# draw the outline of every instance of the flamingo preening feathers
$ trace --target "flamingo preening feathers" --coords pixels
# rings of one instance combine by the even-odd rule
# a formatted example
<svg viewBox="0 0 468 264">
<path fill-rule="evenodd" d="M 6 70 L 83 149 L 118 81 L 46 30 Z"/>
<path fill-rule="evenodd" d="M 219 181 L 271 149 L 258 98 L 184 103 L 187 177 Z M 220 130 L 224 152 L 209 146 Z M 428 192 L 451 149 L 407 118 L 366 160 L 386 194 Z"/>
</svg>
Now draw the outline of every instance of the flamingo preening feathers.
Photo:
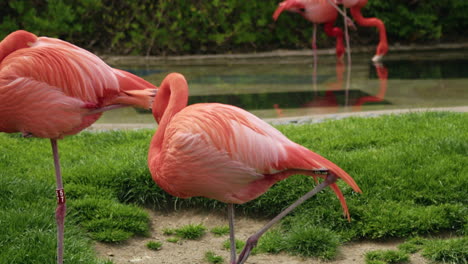
<svg viewBox="0 0 468 264">
<path fill-rule="evenodd" d="M 153 105 L 152 112 L 159 126 L 150 144 L 148 156 L 148 165 L 153 179 L 162 189 L 175 196 L 183 198 L 201 196 L 227 203 L 230 223 L 231 263 L 241 264 L 245 262 L 260 236 L 276 222 L 304 201 L 329 185 L 339 198 L 345 214 L 350 219 L 345 200 L 336 183 L 338 178 L 343 180 L 357 192 L 362 192 L 353 179 L 343 170 L 327 159 L 291 141 L 277 130 L 250 113 L 234 106 L 216 103 L 204 103 L 187 106 L 188 98 L 188 84 L 182 74 L 172 73 L 165 78 L 160 86 Z M 233 204 L 241 204 L 254 199 L 266 192 L 273 184 L 295 174 L 302 174 L 325 178 L 323 182 L 284 211 L 258 232 L 249 238 L 237 261 L 234 238 Z"/>
<path fill-rule="evenodd" d="M 150 108 L 157 88 L 145 80 L 127 72 L 112 68 L 106 64 L 94 54 L 69 43 L 55 38 L 39 37 L 30 32 L 19 30 L 10 34 L 0 42 L 0 132 L 12 133 L 20 132 L 27 136 L 31 136 L 50 139 L 52 145 L 57 184 L 57 194 L 58 204 L 56 212 L 56 219 L 58 227 L 57 236 L 57 263 L 63 263 L 63 243 L 64 221 L 66 207 L 57 146 L 57 139 L 77 133 L 94 123 L 104 111 L 125 106 L 134 106 L 144 108 Z"/>
</svg>

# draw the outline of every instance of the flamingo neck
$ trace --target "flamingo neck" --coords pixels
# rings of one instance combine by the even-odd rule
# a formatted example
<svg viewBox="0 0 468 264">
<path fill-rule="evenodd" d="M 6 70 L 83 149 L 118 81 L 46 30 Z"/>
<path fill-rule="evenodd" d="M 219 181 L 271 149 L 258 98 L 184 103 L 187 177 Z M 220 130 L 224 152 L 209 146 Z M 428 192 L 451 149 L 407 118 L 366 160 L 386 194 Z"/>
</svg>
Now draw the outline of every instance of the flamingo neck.
<svg viewBox="0 0 468 264">
<path fill-rule="evenodd" d="M 163 142 L 166 128 L 170 123 L 174 115 L 181 111 L 181 110 L 187 106 L 188 98 L 188 85 L 183 75 L 176 73 L 170 73 L 163 81 L 158 91 L 152 107 L 153 116 L 159 125 L 155 135 L 152 140 L 150 148 L 150 153 L 157 154 L 159 153 Z"/>
<path fill-rule="evenodd" d="M 361 12 L 361 10 L 362 6 L 355 6 L 350 9 L 350 10 L 353 17 L 359 25 L 367 27 L 375 27 L 378 29 L 379 33 L 379 46 L 381 46 L 382 47 L 380 52 L 377 54 L 382 55 L 386 53 L 388 49 L 387 44 L 387 39 L 385 26 L 383 22 L 379 19 L 374 17 L 372 18 L 364 18 Z"/>
</svg>

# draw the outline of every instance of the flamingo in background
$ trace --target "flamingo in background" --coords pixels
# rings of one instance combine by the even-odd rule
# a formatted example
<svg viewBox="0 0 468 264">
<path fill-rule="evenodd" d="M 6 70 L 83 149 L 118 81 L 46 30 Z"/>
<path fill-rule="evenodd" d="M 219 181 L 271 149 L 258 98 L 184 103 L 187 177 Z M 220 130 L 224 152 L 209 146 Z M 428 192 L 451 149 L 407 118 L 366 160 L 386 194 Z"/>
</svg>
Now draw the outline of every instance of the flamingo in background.
<svg viewBox="0 0 468 264">
<path fill-rule="evenodd" d="M 260 237 L 265 231 L 300 204 L 329 185 L 339 198 L 345 214 L 349 218 L 349 212 L 343 195 L 336 184 L 336 179 L 341 178 L 357 192 L 362 192 L 353 179 L 343 170 L 327 159 L 291 141 L 278 131 L 260 119 L 248 112 L 234 106 L 216 103 L 204 103 L 187 106 L 188 98 L 188 85 L 183 75 L 171 73 L 161 83 L 152 108 L 153 115 L 159 126 L 150 144 L 148 156 L 148 165 L 154 181 L 168 193 L 181 198 L 201 196 L 227 203 L 230 229 L 231 253 L 231 263 L 243 264 Z M 248 239 L 245 247 L 236 263 L 236 255 L 234 233 L 234 204 L 241 204 L 256 198 L 268 190 L 273 184 L 295 174 L 302 174 L 323 177 L 324 181 L 277 216 L 263 228 Z"/>
<path fill-rule="evenodd" d="M 337 39 L 336 48 L 336 54 L 338 58 L 342 58 L 344 52 L 343 37 L 343 33 L 341 29 L 337 27 L 332 27 L 337 17 L 337 12 L 340 12 L 345 18 L 345 24 L 349 23 L 352 28 L 355 28 L 354 24 L 348 18 L 345 13 L 338 8 L 335 3 L 343 4 L 346 8 L 350 8 L 351 14 L 359 25 L 367 27 L 376 27 L 379 31 L 379 43 L 377 47 L 376 53 L 372 59 L 375 62 L 380 61 L 388 51 L 388 45 L 384 23 L 379 18 L 365 18 L 362 16 L 361 9 L 367 4 L 368 0 L 287 0 L 280 3 L 273 16 L 275 21 L 283 11 L 286 10 L 300 14 L 309 21 L 315 24 L 320 24 L 325 23 L 324 27 L 326 34 Z M 312 46 L 314 50 L 316 49 L 315 38 L 314 36 Z M 348 39 L 347 33 L 346 38 Z"/>
<path fill-rule="evenodd" d="M 273 19 L 276 21 L 281 13 L 285 10 L 299 14 L 312 23 L 317 24 L 324 24 L 324 28 L 325 32 L 328 36 L 336 38 L 336 56 L 341 59 L 343 56 L 345 50 L 343 42 L 343 31 L 338 27 L 333 26 L 337 18 L 339 8 L 328 2 L 330 0 L 287 0 L 280 3 L 279 4 L 273 15 Z M 314 28 L 314 36 L 312 40 L 312 47 L 314 51 L 316 50 L 315 27 Z"/>
<path fill-rule="evenodd" d="M 126 106 L 133 106 L 145 108 L 150 108 L 156 91 L 156 87 L 144 80 L 127 72 L 112 68 L 92 53 L 59 39 L 44 37 L 38 37 L 30 32 L 19 30 L 8 35 L 0 43 L 0 132 L 12 133 L 20 132 L 24 135 L 50 139 L 53 152 L 57 186 L 56 192 L 58 205 L 56 210 L 57 232 L 57 263 L 63 263 L 63 245 L 64 223 L 66 208 L 57 144 L 57 140 L 67 135 L 72 135 L 77 133 L 94 123 L 104 111 Z"/>
<path fill-rule="evenodd" d="M 379 32 L 379 43 L 376 50 L 376 53 L 372 59 L 375 62 L 380 61 L 383 57 L 388 51 L 388 45 L 385 26 L 383 22 L 379 19 L 374 17 L 375 18 L 364 18 L 360 10 L 367 4 L 368 0 L 342 0 L 343 5 L 347 8 L 350 8 L 351 15 L 356 21 L 359 25 L 367 27 L 376 27 Z"/>
</svg>

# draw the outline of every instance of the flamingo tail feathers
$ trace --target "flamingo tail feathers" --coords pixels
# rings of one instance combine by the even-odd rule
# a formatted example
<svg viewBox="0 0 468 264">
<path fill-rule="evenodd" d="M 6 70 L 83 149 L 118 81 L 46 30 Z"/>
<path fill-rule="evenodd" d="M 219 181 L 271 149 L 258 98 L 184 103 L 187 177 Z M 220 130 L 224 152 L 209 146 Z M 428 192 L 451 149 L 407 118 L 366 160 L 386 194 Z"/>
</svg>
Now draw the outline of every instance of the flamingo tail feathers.
<svg viewBox="0 0 468 264">
<path fill-rule="evenodd" d="M 329 174 L 333 174 L 344 181 L 347 184 L 356 192 L 363 193 L 359 187 L 351 176 L 342 169 L 332 162 L 316 153 L 309 150 L 301 146 L 297 146 L 299 147 L 289 149 L 289 153 L 291 157 L 289 161 L 287 166 L 291 168 L 296 168 L 302 171 L 301 173 L 315 177 L 318 176 L 323 176 L 314 173 L 313 170 L 320 169 L 327 169 Z M 347 205 L 344 197 L 341 191 L 336 183 L 329 185 L 333 190 L 337 196 L 343 208 L 344 214 L 349 220 L 350 218 Z"/>
<path fill-rule="evenodd" d="M 347 206 L 346 201 L 341 191 L 337 185 L 338 184 L 334 183 L 330 185 L 330 186 L 337 196 L 340 202 L 343 209 L 344 216 L 350 221 L 350 216 L 349 211 Z"/>
</svg>

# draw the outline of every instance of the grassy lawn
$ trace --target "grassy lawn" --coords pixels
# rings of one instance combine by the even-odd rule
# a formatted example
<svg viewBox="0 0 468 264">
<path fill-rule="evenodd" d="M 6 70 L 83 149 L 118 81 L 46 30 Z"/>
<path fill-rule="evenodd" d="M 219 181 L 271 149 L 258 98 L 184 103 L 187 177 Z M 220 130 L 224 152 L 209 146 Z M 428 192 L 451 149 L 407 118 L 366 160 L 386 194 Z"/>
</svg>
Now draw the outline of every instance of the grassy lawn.
<svg viewBox="0 0 468 264">
<path fill-rule="evenodd" d="M 366 118 L 352 118 L 307 125 L 289 125 L 277 127 L 289 138 L 330 159 L 347 171 L 361 187 L 363 194 L 357 194 L 342 183 L 339 184 L 347 200 L 352 219 L 350 223 L 343 217 L 340 204 L 331 190 L 323 191 L 300 207 L 260 241 L 258 251 L 274 253 L 284 251 L 294 254 L 332 259 L 343 242 L 365 238 L 376 239 L 399 237 L 428 236 L 448 231 L 465 238 L 468 230 L 468 114 L 435 112 Z M 146 206 L 157 209 L 179 207 L 225 208 L 224 204 L 202 198 L 176 199 L 159 189 L 152 180 L 146 165 L 147 149 L 154 130 L 83 133 L 60 140 L 59 145 L 68 209 L 65 237 L 65 263 L 112 263 L 104 260 L 97 260 L 92 249 L 92 239 L 107 242 L 123 241 L 135 235 L 147 235 L 149 227 L 149 217 L 142 208 Z M 55 181 L 50 143 L 47 139 L 22 138 L 18 135 L 0 133 L 0 264 L 53 263 L 55 258 Z M 275 215 L 313 187 L 314 183 L 311 177 L 297 175 L 279 183 L 261 197 L 237 208 L 253 217 Z M 439 246 L 444 252 L 437 251 L 438 242 L 424 243 L 423 254 L 435 260 L 444 260 L 440 256 L 456 256 L 454 263 L 467 263 L 466 239 L 462 239 L 459 247 Z M 460 252 L 449 252 L 456 248 Z"/>
</svg>

